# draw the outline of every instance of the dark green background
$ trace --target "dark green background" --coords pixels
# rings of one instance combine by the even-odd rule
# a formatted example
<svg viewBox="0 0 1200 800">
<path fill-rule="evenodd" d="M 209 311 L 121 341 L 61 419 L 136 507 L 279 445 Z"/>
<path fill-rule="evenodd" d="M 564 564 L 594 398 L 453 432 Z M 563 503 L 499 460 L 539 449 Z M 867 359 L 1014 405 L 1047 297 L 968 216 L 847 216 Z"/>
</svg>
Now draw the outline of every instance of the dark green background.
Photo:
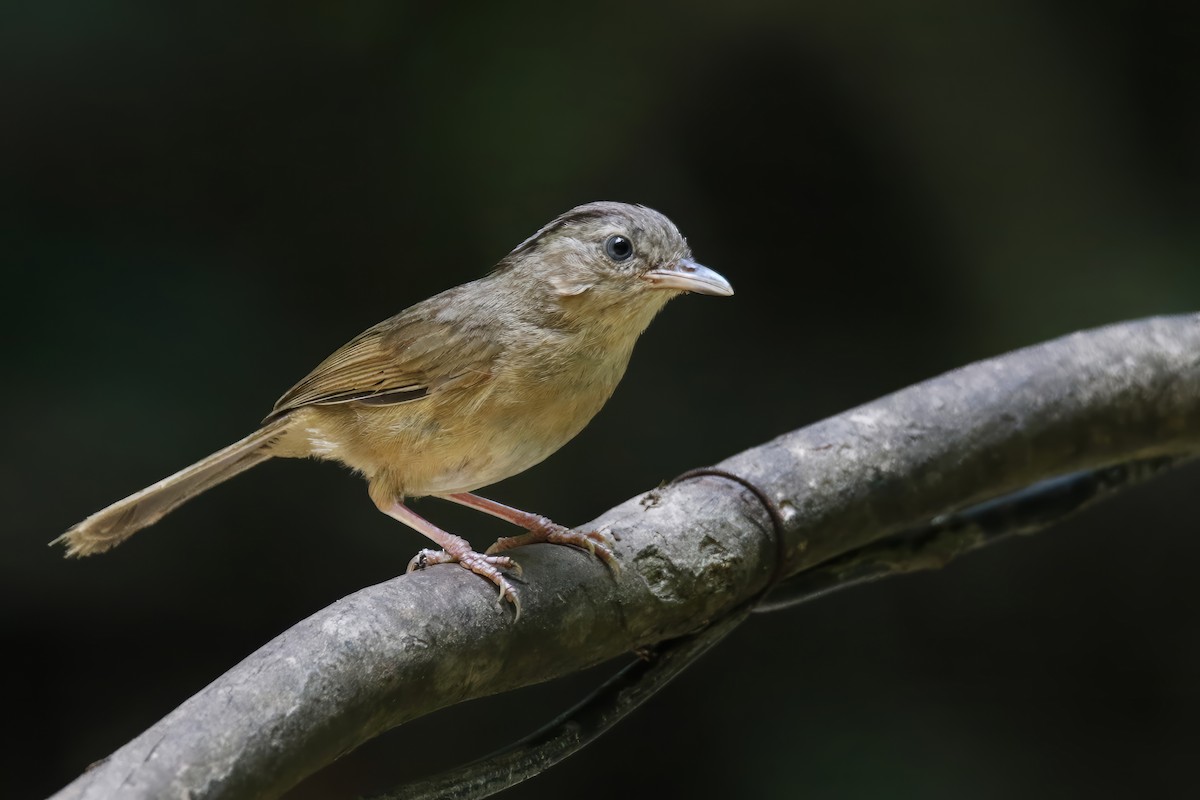
<svg viewBox="0 0 1200 800">
<path fill-rule="evenodd" d="M 651 326 L 618 393 L 592 426 L 548 463 L 491 490 L 493 496 L 575 525 L 661 480 L 960 364 L 1085 327 L 1196 307 L 1200 291 L 1200 6 L 1190 2 L 772 2 L 521 4 L 48 2 L 6 3 L 0 18 L 0 244 L 4 264 L 0 602 L 5 657 L 3 796 L 44 796 L 123 743 L 280 630 L 347 593 L 400 572 L 423 540 L 374 511 L 361 481 L 329 464 L 273 462 L 206 496 L 109 555 L 68 563 L 44 543 L 83 516 L 248 432 L 290 384 L 357 331 L 434 292 L 477 276 L 554 214 L 594 198 L 644 202 L 673 217 L 701 260 L 727 275 L 736 297 L 679 299 Z M 1007 544 L 940 573 L 887 582 L 752 622 L 609 737 L 508 796 L 598 798 L 626 791 L 675 797 L 954 798 L 1183 796 L 1196 792 L 1200 679 L 1196 469 L 1148 486 L 1043 536 Z M 480 754 L 548 720 L 616 666 L 581 677 L 450 710 L 383 737 L 307 782 L 292 798 L 350 797 Z M 418 509 L 483 546 L 504 530 L 481 517 L 426 500 Z"/>
</svg>

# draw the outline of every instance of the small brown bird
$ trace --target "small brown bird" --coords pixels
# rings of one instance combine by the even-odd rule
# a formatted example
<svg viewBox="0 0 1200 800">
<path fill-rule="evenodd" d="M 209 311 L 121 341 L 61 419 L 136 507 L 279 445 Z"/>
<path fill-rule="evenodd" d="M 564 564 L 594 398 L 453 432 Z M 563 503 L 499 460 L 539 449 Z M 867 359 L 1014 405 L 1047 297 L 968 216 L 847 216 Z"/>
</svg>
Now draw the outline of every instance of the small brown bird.
<svg viewBox="0 0 1200 800">
<path fill-rule="evenodd" d="M 608 400 L 626 369 L 635 341 L 666 302 L 682 292 L 727 296 L 734 292 L 723 276 L 693 261 L 685 240 L 669 219 L 647 207 L 610 202 L 581 205 L 558 217 L 513 250 L 486 277 L 440 293 L 363 332 L 330 356 L 281 398 L 256 432 L 179 472 L 92 515 L 53 541 L 65 544 L 69 557 L 106 551 L 199 494 L 253 466 L 273 457 L 312 457 L 340 461 L 367 477 L 370 497 L 381 511 L 432 539 L 442 550 L 423 550 L 409 563 L 409 571 L 452 561 L 492 581 L 519 610 L 518 596 L 501 571 L 520 569 L 509 557 L 494 554 L 525 543 L 545 541 L 580 546 L 616 566 L 600 534 L 574 532 L 547 519 L 471 494 L 476 489 L 510 477 L 542 461 L 576 435 Z M 484 555 L 474 551 L 468 541 L 435 526 L 405 506 L 406 498 L 434 495 L 496 516 L 528 530 L 524 535 L 499 539 Z"/>
</svg>

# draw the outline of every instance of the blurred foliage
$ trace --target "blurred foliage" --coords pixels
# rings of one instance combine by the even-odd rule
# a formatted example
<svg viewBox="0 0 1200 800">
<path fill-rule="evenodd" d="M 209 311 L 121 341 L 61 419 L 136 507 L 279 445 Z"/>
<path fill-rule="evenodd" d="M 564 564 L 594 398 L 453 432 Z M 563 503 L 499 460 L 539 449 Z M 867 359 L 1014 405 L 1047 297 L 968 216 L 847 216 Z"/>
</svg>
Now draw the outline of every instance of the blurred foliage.
<svg viewBox="0 0 1200 800">
<path fill-rule="evenodd" d="M 423 297 L 476 276 L 554 214 L 593 198 L 644 202 L 673 216 L 701 259 L 732 279 L 734 299 L 681 298 L 651 327 L 618 394 L 591 427 L 551 461 L 490 491 L 498 498 L 574 524 L 663 479 L 967 361 L 1106 321 L 1194 309 L 1200 292 L 1200 6 L 1181 2 L 741 2 L 435 4 L 390 2 L 251 4 L 45 1 L 7 3 L 0 12 L 0 239 L 5 265 L 6 442 L 0 477 L 8 549 L 0 567 L 8 687 L 19 690 L 1 766 L 4 796 L 44 796 L 145 727 L 277 631 L 351 590 L 396 574 L 423 542 L 373 511 L 361 482 L 328 465 L 272 463 L 206 496 L 111 555 L 67 563 L 43 544 L 81 517 L 247 432 L 292 382 L 354 333 Z M 975 557 L 941 574 L 882 584 L 750 625 L 614 734 L 510 797 L 605 797 L 619 784 L 666 796 L 947 797 L 1173 796 L 1195 789 L 1197 611 L 1190 566 L 1199 555 L 1192 469 L 1049 534 Z M 601 672 L 452 710 L 383 737 L 296 789 L 293 798 L 350 797 L 489 749 L 548 719 L 600 678 Z M 503 529 L 429 500 L 420 509 L 483 545 Z"/>
</svg>

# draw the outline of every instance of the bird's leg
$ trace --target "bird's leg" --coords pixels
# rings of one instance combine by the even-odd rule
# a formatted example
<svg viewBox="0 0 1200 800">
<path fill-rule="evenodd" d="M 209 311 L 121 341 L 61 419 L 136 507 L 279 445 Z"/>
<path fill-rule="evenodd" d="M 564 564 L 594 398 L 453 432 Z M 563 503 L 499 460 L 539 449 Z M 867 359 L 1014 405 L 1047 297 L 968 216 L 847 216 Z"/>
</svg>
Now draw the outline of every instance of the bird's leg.
<svg viewBox="0 0 1200 800">
<path fill-rule="evenodd" d="M 582 548 L 600 559 L 614 571 L 619 571 L 619 564 L 610 548 L 610 543 L 604 535 L 596 531 L 576 532 L 554 522 L 543 516 L 523 511 L 471 493 L 457 493 L 443 496 L 449 500 L 492 515 L 527 530 L 527 534 L 501 538 L 488 548 L 486 554 L 493 554 L 528 544 L 543 542 L 572 545 Z"/>
<path fill-rule="evenodd" d="M 480 553 L 473 550 L 469 542 L 463 538 L 443 530 L 414 512 L 397 499 L 390 502 L 377 502 L 377 507 L 384 513 L 426 536 L 440 546 L 442 550 L 421 550 L 409 563 L 407 571 L 411 572 L 442 563 L 455 563 L 493 582 L 499 587 L 500 597 L 513 603 L 519 618 L 520 604 L 514 588 L 502 574 L 502 570 L 510 570 L 517 575 L 521 574 L 519 565 L 507 557 Z"/>
</svg>

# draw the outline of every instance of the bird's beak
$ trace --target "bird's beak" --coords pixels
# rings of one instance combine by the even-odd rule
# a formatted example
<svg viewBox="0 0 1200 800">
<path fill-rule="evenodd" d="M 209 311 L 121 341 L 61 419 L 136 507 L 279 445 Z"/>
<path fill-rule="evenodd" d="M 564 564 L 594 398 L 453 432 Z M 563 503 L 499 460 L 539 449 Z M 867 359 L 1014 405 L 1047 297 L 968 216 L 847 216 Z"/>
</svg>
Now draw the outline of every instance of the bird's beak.
<svg viewBox="0 0 1200 800">
<path fill-rule="evenodd" d="M 686 258 L 682 258 L 674 263 L 648 271 L 643 277 L 655 288 L 671 289 L 720 296 L 730 296 L 734 294 L 733 288 L 727 280 L 717 272 Z"/>
</svg>

